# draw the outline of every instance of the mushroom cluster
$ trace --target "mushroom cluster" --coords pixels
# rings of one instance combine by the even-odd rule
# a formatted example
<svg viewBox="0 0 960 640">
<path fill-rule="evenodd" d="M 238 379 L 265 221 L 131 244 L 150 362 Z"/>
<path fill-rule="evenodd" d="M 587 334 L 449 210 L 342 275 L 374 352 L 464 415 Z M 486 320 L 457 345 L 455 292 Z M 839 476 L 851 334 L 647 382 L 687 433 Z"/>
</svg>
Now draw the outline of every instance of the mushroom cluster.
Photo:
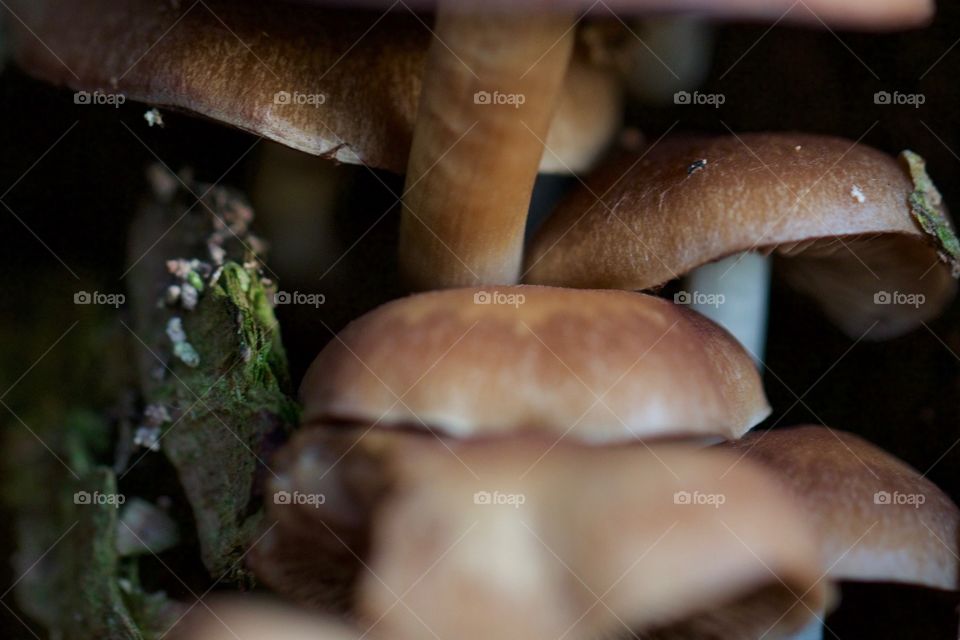
<svg viewBox="0 0 960 640">
<path fill-rule="evenodd" d="M 80 92 L 112 92 L 149 104 L 208 117 L 322 158 L 405 174 L 398 221 L 398 268 L 411 292 L 353 320 L 319 352 L 300 384 L 300 427 L 275 453 L 261 482 L 266 517 L 244 556 L 247 567 L 284 605 L 238 596 L 185 617 L 182 637 L 570 640 L 600 638 L 818 638 L 845 582 L 900 583 L 960 592 L 960 508 L 922 474 L 860 436 L 820 425 L 752 431 L 773 412 L 762 385 L 770 273 L 814 300 L 827 318 L 852 338 L 878 340 L 900 336 L 939 315 L 955 296 L 960 250 L 947 209 L 918 155 L 906 149 L 897 158 L 859 142 L 805 133 L 672 134 L 642 145 L 617 135 L 630 51 L 596 52 L 596 5 L 575 1 L 411 2 L 407 12 L 387 12 L 371 27 L 366 13 L 324 2 L 201 2 L 197 8 L 144 0 L 46 0 L 22 4 L 12 49 L 20 65 L 33 75 Z M 629 21 L 666 10 L 702 16 L 812 21 L 784 1 L 620 0 L 599 5 Z M 802 8 L 831 24 L 877 29 L 923 22 L 932 10 L 925 0 L 808 2 Z M 587 173 L 524 245 L 531 195 L 538 172 Z M 174 301 L 191 310 L 198 294 L 184 276 Z M 159 111 L 149 110 L 146 122 L 162 127 Z M 156 41 L 159 49 L 144 57 L 141 43 Z M 236 39 L 218 37 L 225 22 Z"/>
</svg>

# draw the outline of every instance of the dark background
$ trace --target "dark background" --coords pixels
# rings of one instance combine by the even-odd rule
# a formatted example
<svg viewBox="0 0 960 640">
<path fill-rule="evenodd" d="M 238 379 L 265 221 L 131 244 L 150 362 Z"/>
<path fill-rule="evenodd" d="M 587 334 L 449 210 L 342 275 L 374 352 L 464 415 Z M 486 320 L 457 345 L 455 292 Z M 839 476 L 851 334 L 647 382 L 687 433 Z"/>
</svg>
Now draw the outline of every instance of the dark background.
<svg viewBox="0 0 960 640">
<path fill-rule="evenodd" d="M 200 180 L 216 182 L 253 143 L 252 136 L 203 120 L 165 112 L 166 128 L 148 128 L 142 118 L 145 106 L 131 102 L 118 110 L 74 106 L 71 92 L 32 80 L 9 63 L 0 76 L 0 197 L 16 214 L 0 206 L 0 344 L 35 343 L 34 361 L 76 318 L 48 312 L 51 293 L 78 290 L 124 291 L 126 226 L 139 199 L 146 193 L 145 168 L 157 158 L 117 120 L 122 120 L 172 169 L 191 166 Z M 927 158 L 928 169 L 949 204 L 960 203 L 960 147 L 958 70 L 960 66 L 960 9 L 953 3 L 941 3 L 936 21 L 924 30 L 878 35 L 778 27 L 765 34 L 767 25 L 731 24 L 718 30 L 713 70 L 701 91 L 724 93 L 723 107 L 628 108 L 628 120 L 653 139 L 679 119 L 676 130 L 737 131 L 792 130 L 835 134 L 856 140 L 876 122 L 862 142 L 895 154 L 907 147 Z M 776 282 L 772 296 L 766 387 L 774 412 L 767 424 L 821 423 L 855 432 L 898 455 L 960 501 L 960 404 L 957 400 L 960 366 L 960 305 L 954 304 L 941 318 L 907 336 L 887 342 L 854 344 L 822 318 L 811 302 Z M 281 281 L 302 291 L 345 292 L 334 306 L 277 308 L 296 380 L 330 336 L 319 320 L 335 331 L 351 318 L 398 293 L 393 264 L 398 217 L 396 209 L 383 218 L 325 278 L 280 273 Z M 956 638 L 955 598 L 921 589 L 872 585 L 844 588 L 844 605 L 827 622 L 840 638 Z M 332 225 L 341 245 L 349 246 L 370 228 L 395 199 L 382 183 L 364 169 L 342 166 L 327 173 L 342 186 Z M 66 377 L 62 369 L 42 361 L 5 400 L 14 409 L 46 400 L 38 388 L 57 395 Z M 223 183 L 247 190 L 255 178 L 266 142 L 228 171 Z M 925 94 L 922 107 L 874 105 L 873 94 L 880 90 Z M 33 360 L 6 359 L 0 363 L 0 394 L 15 382 Z M 0 608 L 0 628 L 4 637 L 31 637 L 5 608 Z M 10 555 L 9 514 L 0 513 L 0 555 Z M 0 570 L 0 592 L 16 579 L 5 563 Z M 0 407 L 0 425 L 5 429 L 23 428 Z M 381 173 L 379 177 L 398 193 L 402 179 Z M 753 49 L 721 81 L 719 77 L 752 45 Z M 14 607 L 12 593 L 2 601 Z M 77 279 L 53 255 L 60 256 Z"/>
</svg>

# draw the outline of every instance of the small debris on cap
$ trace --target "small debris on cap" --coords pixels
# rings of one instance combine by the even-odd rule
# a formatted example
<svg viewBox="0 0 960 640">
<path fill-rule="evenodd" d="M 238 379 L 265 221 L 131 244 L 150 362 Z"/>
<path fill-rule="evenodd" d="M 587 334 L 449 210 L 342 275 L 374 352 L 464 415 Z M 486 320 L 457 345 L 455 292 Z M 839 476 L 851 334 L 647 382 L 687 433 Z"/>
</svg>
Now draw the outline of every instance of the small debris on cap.
<svg viewBox="0 0 960 640">
<path fill-rule="evenodd" d="M 696 160 L 690 164 L 687 168 L 687 176 L 691 175 L 705 168 L 708 162 L 706 158 Z"/>
<path fill-rule="evenodd" d="M 152 108 L 144 113 L 144 118 L 149 127 L 157 126 L 161 128 L 165 127 L 162 115 L 156 108 Z"/>
<path fill-rule="evenodd" d="M 850 194 L 858 203 L 864 203 L 866 199 L 864 194 L 861 189 L 858 185 L 854 184 L 851 189 Z"/>
</svg>

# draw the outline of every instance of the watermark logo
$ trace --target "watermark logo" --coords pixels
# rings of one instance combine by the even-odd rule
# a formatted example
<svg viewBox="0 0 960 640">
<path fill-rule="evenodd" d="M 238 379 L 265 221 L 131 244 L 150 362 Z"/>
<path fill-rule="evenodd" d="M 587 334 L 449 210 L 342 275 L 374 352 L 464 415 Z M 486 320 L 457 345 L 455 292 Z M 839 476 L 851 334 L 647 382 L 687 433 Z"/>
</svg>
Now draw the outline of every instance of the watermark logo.
<svg viewBox="0 0 960 640">
<path fill-rule="evenodd" d="M 79 291 L 74 294 L 74 304 L 79 305 L 105 305 L 117 308 L 125 304 L 125 295 L 117 293 L 110 294 L 102 293 L 97 291 L 91 292 L 83 291 Z"/>
<path fill-rule="evenodd" d="M 717 108 L 724 104 L 726 99 L 724 94 L 720 93 L 702 93 L 698 91 L 690 92 L 681 90 L 674 93 L 674 103 L 678 105 L 708 105 Z"/>
<path fill-rule="evenodd" d="M 505 293 L 497 291 L 488 292 L 483 290 L 474 293 L 474 303 L 480 305 L 505 305 L 517 307 L 525 303 L 525 295 L 518 293 Z"/>
<path fill-rule="evenodd" d="M 326 95 L 322 93 L 302 93 L 298 91 L 291 92 L 285 91 L 279 91 L 274 94 L 273 99 L 274 104 L 281 105 L 311 106 L 317 108 L 326 103 Z"/>
<path fill-rule="evenodd" d="M 673 493 L 673 503 L 679 505 L 701 505 L 712 506 L 717 509 L 726 502 L 726 498 L 724 494 L 719 494 L 703 493 L 699 491 L 690 492 L 683 490 Z"/>
<path fill-rule="evenodd" d="M 117 508 L 125 503 L 125 497 L 123 494 L 103 493 L 96 491 L 91 493 L 86 491 L 81 490 L 74 493 L 73 499 L 74 505 L 110 505 Z"/>
<path fill-rule="evenodd" d="M 490 491 L 479 491 L 473 494 L 473 502 L 477 505 L 499 505 L 512 506 L 517 509 L 526 502 L 526 498 L 524 494 L 516 493 L 502 493 L 498 491 L 488 492 Z"/>
<path fill-rule="evenodd" d="M 898 91 L 891 92 L 885 91 L 879 91 L 874 94 L 874 104 L 881 105 L 896 105 L 900 106 L 904 105 L 918 108 L 925 103 L 925 95 L 921 93 L 902 93 Z"/>
<path fill-rule="evenodd" d="M 126 96 L 121 93 L 108 93 L 97 90 L 91 93 L 87 91 L 78 91 L 74 93 L 74 103 L 78 105 L 106 105 L 118 108 L 126 102 Z"/>
<path fill-rule="evenodd" d="M 318 293 L 304 293 L 296 291 L 291 292 L 279 291 L 274 294 L 274 305 L 307 305 L 317 308 L 325 303 L 325 295 Z"/>
<path fill-rule="evenodd" d="M 482 90 L 474 93 L 474 103 L 478 105 L 509 105 L 518 108 L 526 102 L 526 98 L 524 94 L 520 93 L 502 93 L 498 91 L 489 92 Z"/>
<path fill-rule="evenodd" d="M 310 506 L 317 508 L 325 503 L 325 494 L 303 493 L 296 490 L 292 492 L 286 491 L 278 491 L 274 493 L 274 503 L 280 505 L 297 505 Z"/>
<path fill-rule="evenodd" d="M 885 491 L 877 491 L 874 495 L 874 503 L 879 505 L 911 506 L 916 509 L 925 503 L 926 499 L 925 494 L 914 494 L 902 493 L 898 491 L 891 492 Z"/>
<path fill-rule="evenodd" d="M 884 291 L 879 291 L 874 294 L 874 304 L 881 305 L 889 305 L 910 306 L 918 308 L 925 303 L 925 295 L 918 293 L 904 293 L 897 291 L 892 292 Z"/>
<path fill-rule="evenodd" d="M 687 292 L 689 291 L 680 291 L 674 294 L 674 300 L 675 304 L 684 305 L 711 306 L 717 308 L 725 303 L 725 294 L 713 293 L 710 294 L 697 291 Z"/>
</svg>

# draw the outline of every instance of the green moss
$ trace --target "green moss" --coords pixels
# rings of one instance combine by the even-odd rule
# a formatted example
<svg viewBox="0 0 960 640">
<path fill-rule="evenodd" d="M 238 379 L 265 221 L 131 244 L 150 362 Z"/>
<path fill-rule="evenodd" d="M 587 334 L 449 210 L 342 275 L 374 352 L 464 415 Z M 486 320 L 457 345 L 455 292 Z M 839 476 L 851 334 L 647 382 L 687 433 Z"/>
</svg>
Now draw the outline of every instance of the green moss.
<svg viewBox="0 0 960 640">
<path fill-rule="evenodd" d="M 239 560 L 257 534 L 260 523 L 259 484 L 270 472 L 266 465 L 270 450 L 298 422 L 298 406 L 291 400 L 287 364 L 269 294 L 269 284 L 259 271 L 259 259 L 250 248 L 261 244 L 248 230 L 249 210 L 237 191 L 197 184 L 194 193 L 209 193 L 204 204 L 197 206 L 154 246 L 156 237 L 182 217 L 192 203 L 190 194 L 182 190 L 170 200 L 157 199 L 146 204 L 133 226 L 133 257 L 148 254 L 132 271 L 135 330 L 150 347 L 141 351 L 141 386 L 145 402 L 165 404 L 173 418 L 160 439 L 161 449 L 173 464 L 193 510 L 204 563 L 212 576 L 242 583 L 252 580 Z M 169 285 L 191 284 L 201 294 L 193 308 L 157 307 Z M 167 324 L 173 317 L 181 318 L 181 342 L 166 334 Z M 166 368 L 161 380 L 151 373 L 159 365 Z M 169 265 L 192 265 L 183 275 Z M 185 359 L 185 344 L 192 350 Z M 223 250 L 214 254 L 211 244 Z"/>
<path fill-rule="evenodd" d="M 915 189 L 908 195 L 908 201 L 912 214 L 924 231 L 930 236 L 943 260 L 950 266 L 954 277 L 960 276 L 960 244 L 943 209 L 942 197 L 926 171 L 925 162 L 921 156 L 909 150 L 904 150 L 900 155 L 906 165 Z"/>
<path fill-rule="evenodd" d="M 116 535 L 119 519 L 117 479 L 112 470 L 95 462 L 101 456 L 100 446 L 109 440 L 110 429 L 106 422 L 89 411 L 73 412 L 58 429 L 40 427 L 48 441 L 59 446 L 54 436 L 58 430 L 66 435 L 60 442 L 65 450 L 58 454 L 70 468 L 63 467 L 38 441 L 22 434 L 10 438 L 6 444 L 16 452 L 20 463 L 16 484 L 4 487 L 19 496 L 16 525 L 17 551 L 13 566 L 25 575 L 17 585 L 16 596 L 20 607 L 47 628 L 51 636 L 72 639 L 147 640 L 158 637 L 172 625 L 184 606 L 171 601 L 162 593 L 146 593 L 131 575 L 137 565 L 120 559 L 116 550 Z M 85 499 L 80 496 L 107 496 L 107 500 Z M 33 492 L 23 492 L 22 484 L 32 484 Z M 36 487 L 51 488 L 41 492 Z"/>
</svg>

